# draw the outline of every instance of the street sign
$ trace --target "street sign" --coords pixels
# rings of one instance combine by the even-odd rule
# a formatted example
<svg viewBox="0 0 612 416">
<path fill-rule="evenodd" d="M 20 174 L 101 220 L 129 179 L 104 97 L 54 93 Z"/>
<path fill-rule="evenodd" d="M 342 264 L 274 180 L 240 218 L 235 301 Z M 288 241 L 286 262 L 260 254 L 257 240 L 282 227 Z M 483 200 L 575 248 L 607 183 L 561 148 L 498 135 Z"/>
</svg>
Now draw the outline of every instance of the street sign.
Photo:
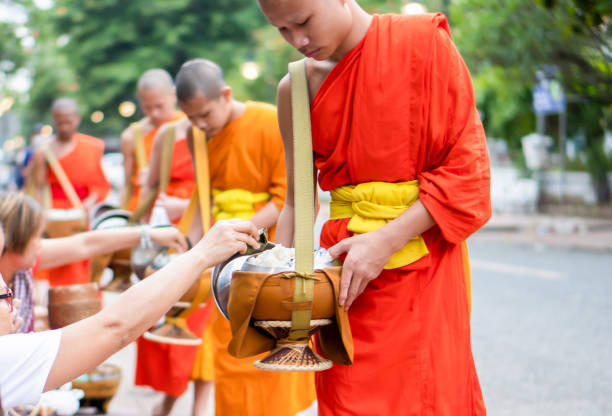
<svg viewBox="0 0 612 416">
<path fill-rule="evenodd" d="M 558 81 L 554 80 L 543 79 L 534 87 L 533 94 L 533 109 L 535 113 L 539 115 L 558 114 L 565 112 L 565 97 L 561 86 Z"/>
</svg>

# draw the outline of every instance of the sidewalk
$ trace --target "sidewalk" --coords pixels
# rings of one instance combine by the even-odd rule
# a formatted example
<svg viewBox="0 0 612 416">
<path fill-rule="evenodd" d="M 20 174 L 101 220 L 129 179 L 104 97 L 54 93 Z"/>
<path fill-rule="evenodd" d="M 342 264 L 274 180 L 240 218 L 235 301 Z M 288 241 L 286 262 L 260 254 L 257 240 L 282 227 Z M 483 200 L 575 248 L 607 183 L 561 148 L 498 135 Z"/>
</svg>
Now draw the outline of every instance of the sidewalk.
<svg viewBox="0 0 612 416">
<path fill-rule="evenodd" d="M 597 252 L 612 252 L 612 219 L 588 218 L 544 215 L 540 214 L 494 214 L 488 223 L 471 238 L 488 241 L 502 241 L 520 244 L 529 244 L 557 248 L 574 249 Z"/>
</svg>

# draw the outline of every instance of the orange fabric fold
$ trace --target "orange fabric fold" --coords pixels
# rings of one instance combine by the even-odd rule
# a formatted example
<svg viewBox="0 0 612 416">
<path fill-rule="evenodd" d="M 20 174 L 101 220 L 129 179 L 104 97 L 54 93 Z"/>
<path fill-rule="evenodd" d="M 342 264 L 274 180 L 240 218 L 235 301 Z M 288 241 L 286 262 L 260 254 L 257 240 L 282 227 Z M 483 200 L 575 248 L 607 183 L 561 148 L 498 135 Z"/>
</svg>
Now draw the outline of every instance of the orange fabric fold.
<svg viewBox="0 0 612 416">
<path fill-rule="evenodd" d="M 104 142 L 97 138 L 76 132 L 73 138 L 75 146 L 71 152 L 57 159 L 60 163 L 81 201 L 85 199 L 90 195 L 96 193 L 98 202 L 105 199 L 111 187 L 102 169 L 101 162 L 104 151 Z M 42 271 L 37 277 L 48 276 L 50 286 L 56 286 L 86 283 L 90 282 L 89 259 Z M 52 208 L 69 209 L 73 207 L 52 170 L 48 168 L 47 177 L 51 192 Z"/>
<path fill-rule="evenodd" d="M 243 189 L 254 193 L 267 192 L 271 195 L 271 199 L 281 210 L 286 194 L 286 179 L 284 153 L 282 141 L 279 131 L 275 107 L 267 104 L 252 102 L 248 102 L 243 114 L 231 122 L 219 133 L 209 140 L 208 147 L 211 189 Z M 292 415 L 309 407 L 315 398 L 313 373 L 289 373 L 261 371 L 255 368 L 253 362 L 262 357 L 253 357 L 245 359 L 237 359 L 228 354 L 227 347 L 231 338 L 230 324 L 215 307 L 210 322 L 213 335 L 215 378 L 215 412 L 220 415 L 236 415 L 255 416 L 267 414 L 272 415 Z M 266 204 L 262 203 L 255 207 L 257 211 Z"/>
<path fill-rule="evenodd" d="M 368 182 L 402 182 L 419 180 L 420 199 L 438 224 L 422 234 L 430 253 L 416 262 L 397 269 L 384 270 L 355 301 L 349 313 L 355 351 L 353 367 L 334 364 L 331 370 L 315 374 L 320 415 L 346 416 L 368 414 L 403 415 L 484 415 L 485 409 L 471 351 L 468 296 L 469 268 L 463 241 L 490 217 L 490 171 L 485 136 L 476 108 L 468 70 L 452 41 L 446 20 L 441 14 L 416 16 L 375 15 L 367 34 L 333 69 L 310 104 L 315 164 L 319 171 L 319 185 L 325 190 Z M 321 233 L 321 245 L 328 248 L 351 235 L 347 228 L 348 218 L 326 222 Z"/>
</svg>

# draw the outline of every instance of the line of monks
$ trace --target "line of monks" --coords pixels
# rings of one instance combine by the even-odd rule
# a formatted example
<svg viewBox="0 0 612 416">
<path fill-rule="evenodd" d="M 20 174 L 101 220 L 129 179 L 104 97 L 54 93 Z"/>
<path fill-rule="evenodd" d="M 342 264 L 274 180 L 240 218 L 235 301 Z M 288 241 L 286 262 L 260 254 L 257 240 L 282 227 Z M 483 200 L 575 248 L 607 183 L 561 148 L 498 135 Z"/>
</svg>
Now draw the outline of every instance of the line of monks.
<svg viewBox="0 0 612 416">
<path fill-rule="evenodd" d="M 226 352 L 231 335 L 228 323 L 210 303 L 188 317 L 189 329 L 203 340 L 200 346 L 170 345 L 139 339 L 135 382 L 166 394 L 154 411 L 155 416 L 167 415 L 191 379 L 195 383 L 194 415 L 204 414 L 211 386 L 215 386 L 215 407 L 217 415 L 293 415 L 311 406 L 316 396 L 320 415 L 482 415 L 486 413 L 471 351 L 469 322 L 470 282 L 465 239 L 487 221 L 490 214 L 488 157 L 484 132 L 476 111 L 469 72 L 453 43 L 443 15 L 404 16 L 367 14 L 354 0 L 258 0 L 265 17 L 292 46 L 306 56 L 314 161 L 313 171 L 322 190 L 331 191 L 332 218 L 324 225 L 320 244 L 344 262 L 340 300 L 349 312 L 355 350 L 354 364 L 316 373 L 279 373 L 256 370 L 251 363 L 259 357 L 237 360 Z M 236 101 L 218 65 L 203 58 L 184 63 L 174 80 L 164 69 L 148 69 L 138 80 L 137 92 L 144 118 L 129 127 L 120 135 L 126 182 L 122 194 L 123 206 L 133 211 L 147 195 L 157 192 L 168 174 L 163 159 L 169 136 L 174 140 L 167 187 L 155 197 L 157 206 L 164 207 L 171 221 L 178 223 L 197 187 L 197 146 L 207 146 L 212 219 L 247 218 L 259 229 L 278 227 L 276 241 L 290 247 L 293 234 L 291 83 L 287 76 L 279 83 L 278 109 L 266 103 Z M 56 133 L 49 145 L 86 209 L 105 199 L 110 187 L 100 167 L 104 142 L 77 132 L 80 118 L 75 101 L 61 98 L 51 107 Z M 42 202 L 49 191 L 52 208 L 68 208 L 73 205 L 43 155 L 35 155 L 35 193 Z M 90 281 L 87 262 L 52 270 L 48 276 L 51 286 Z M 196 215 L 187 234 L 193 242 L 202 236 L 204 220 Z M 349 207 L 365 201 L 371 213 L 356 213 Z M 356 219 L 374 226 L 366 229 L 355 227 Z M 418 253 L 408 253 L 416 240 Z M 204 133 L 205 144 L 195 140 Z"/>
</svg>

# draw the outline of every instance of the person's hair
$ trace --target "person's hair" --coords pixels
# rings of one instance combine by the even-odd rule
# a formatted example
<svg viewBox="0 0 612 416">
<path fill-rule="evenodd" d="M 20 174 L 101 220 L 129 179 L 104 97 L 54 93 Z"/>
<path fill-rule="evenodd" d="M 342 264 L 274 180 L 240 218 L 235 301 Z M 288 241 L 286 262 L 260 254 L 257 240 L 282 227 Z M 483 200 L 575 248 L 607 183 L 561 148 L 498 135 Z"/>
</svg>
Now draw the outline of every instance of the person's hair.
<svg viewBox="0 0 612 416">
<path fill-rule="evenodd" d="M 137 89 L 139 92 L 151 90 L 162 90 L 173 91 L 174 86 L 172 78 L 168 72 L 162 69 L 154 68 L 155 69 L 150 69 L 144 72 L 140 77 L 137 84 Z"/>
<path fill-rule="evenodd" d="M 184 102 L 189 100 L 198 94 L 202 94 L 209 100 L 217 100 L 220 96 L 225 83 L 222 70 L 216 63 L 206 59 L 199 58 L 185 62 L 180 69 L 176 77 L 176 93 L 178 100 Z"/>
<path fill-rule="evenodd" d="M 0 192 L 0 224 L 4 229 L 5 246 L 4 251 L 8 250 L 20 254 L 24 252 L 28 244 L 37 233 L 39 233 L 44 224 L 44 214 L 40 205 L 32 198 L 22 193 L 14 192 Z"/>
<path fill-rule="evenodd" d="M 77 102 L 73 98 L 67 97 L 62 97 L 55 100 L 52 105 L 51 110 L 52 112 L 56 112 L 71 113 L 79 114 L 79 108 Z"/>
</svg>

